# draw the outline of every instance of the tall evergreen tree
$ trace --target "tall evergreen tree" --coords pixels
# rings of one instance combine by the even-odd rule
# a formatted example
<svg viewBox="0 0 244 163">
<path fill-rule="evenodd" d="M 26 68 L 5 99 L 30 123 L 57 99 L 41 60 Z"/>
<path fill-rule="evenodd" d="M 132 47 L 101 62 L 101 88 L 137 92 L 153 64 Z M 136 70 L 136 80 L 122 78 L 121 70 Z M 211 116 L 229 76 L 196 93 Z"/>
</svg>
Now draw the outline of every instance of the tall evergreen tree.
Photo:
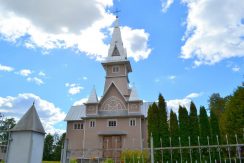
<svg viewBox="0 0 244 163">
<path fill-rule="evenodd" d="M 181 141 L 181 145 L 184 146 L 188 146 L 189 144 L 188 137 L 190 136 L 189 131 L 189 121 L 188 112 L 186 108 L 181 106 L 179 106 L 179 128 Z M 185 162 L 189 162 L 189 150 L 183 150 L 182 155 L 182 161 Z"/>
<path fill-rule="evenodd" d="M 201 106 L 200 109 L 199 121 L 200 127 L 200 139 L 201 145 L 207 145 L 208 143 L 208 141 L 207 136 L 209 139 L 210 142 L 210 127 L 208 118 L 206 110 L 204 106 Z M 202 161 L 206 161 L 208 162 L 209 160 L 209 158 L 208 154 L 207 149 L 203 149 L 202 151 L 203 153 L 203 157 Z"/>
<path fill-rule="evenodd" d="M 198 119 L 197 110 L 195 104 L 192 102 L 191 101 L 190 107 L 189 122 L 190 122 L 189 129 L 191 145 L 195 146 L 198 145 L 199 128 L 199 124 Z M 198 160 L 199 156 L 198 158 L 197 151 L 199 149 L 193 149 L 192 153 L 192 157 L 195 163 L 195 160 Z"/>
<path fill-rule="evenodd" d="M 150 141 L 151 135 L 153 138 L 153 147 L 156 148 L 160 147 L 162 145 L 160 145 L 159 128 L 158 118 L 159 116 L 159 110 L 157 105 L 155 102 L 149 107 L 148 114 L 148 141 L 150 145 Z M 161 159 L 161 155 L 159 150 L 158 150 L 154 152 L 154 158 L 156 162 L 159 162 Z"/>
<path fill-rule="evenodd" d="M 179 141 L 178 139 L 180 135 L 179 134 L 179 128 L 178 123 L 177 116 L 171 109 L 170 116 L 170 121 L 169 126 L 170 124 L 170 129 L 171 145 L 172 147 L 176 147 L 179 146 Z M 179 163 L 179 150 L 173 150 L 173 162 L 174 162 L 178 161 Z"/>
<path fill-rule="evenodd" d="M 219 122 L 216 115 L 216 111 L 215 113 L 212 108 L 210 111 L 210 121 L 211 137 L 211 144 L 216 145 L 219 143 L 220 145 L 221 141 L 220 132 L 219 126 Z M 213 155 L 212 157 L 213 161 L 216 160 L 220 159 L 219 158 L 217 149 L 213 149 Z"/>
<path fill-rule="evenodd" d="M 158 123 L 159 129 L 158 127 L 160 142 L 160 146 L 165 147 L 169 147 L 169 130 L 167 120 L 167 110 L 166 103 L 164 97 L 160 94 L 159 93 L 158 102 Z M 170 156 L 169 151 L 165 151 L 163 156 L 164 161 L 166 161 L 170 159 Z"/>
<path fill-rule="evenodd" d="M 201 106 L 200 109 L 199 121 L 200 127 L 200 136 L 201 144 L 206 145 L 208 144 L 207 139 L 208 136 L 210 139 L 210 127 L 208 118 L 206 110 L 204 106 Z"/>
</svg>

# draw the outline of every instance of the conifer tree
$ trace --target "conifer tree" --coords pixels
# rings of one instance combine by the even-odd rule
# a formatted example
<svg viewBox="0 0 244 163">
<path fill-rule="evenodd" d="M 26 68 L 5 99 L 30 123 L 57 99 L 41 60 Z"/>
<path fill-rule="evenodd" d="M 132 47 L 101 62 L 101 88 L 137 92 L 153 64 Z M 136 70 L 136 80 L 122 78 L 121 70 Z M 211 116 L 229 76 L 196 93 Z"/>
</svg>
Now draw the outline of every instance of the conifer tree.
<svg viewBox="0 0 244 163">
<path fill-rule="evenodd" d="M 159 131 L 160 147 L 169 147 L 169 139 L 170 135 L 169 134 L 169 130 L 167 120 L 167 110 L 166 103 L 164 97 L 160 94 L 159 93 L 158 102 L 158 113 L 159 111 L 158 118 Z M 169 151 L 165 151 L 163 156 L 164 161 L 166 161 L 170 159 L 170 156 Z"/>
<path fill-rule="evenodd" d="M 198 145 L 199 128 L 199 124 L 198 119 L 197 110 L 195 104 L 192 102 L 191 101 L 190 108 L 189 120 L 190 124 L 189 127 L 190 139 L 191 145 L 195 146 Z M 192 154 L 192 158 L 194 161 L 198 159 L 197 150 L 199 149 L 193 149 Z"/>
<path fill-rule="evenodd" d="M 172 147 L 176 147 L 179 146 L 179 139 L 178 141 L 179 135 L 179 128 L 178 123 L 177 116 L 171 109 L 170 116 L 170 121 L 169 126 L 170 124 L 170 129 L 171 145 Z M 173 150 L 173 162 L 176 162 L 178 160 L 179 162 L 179 150 Z"/>
<path fill-rule="evenodd" d="M 188 136 L 190 135 L 189 132 L 189 121 L 188 112 L 186 108 L 181 106 L 179 106 L 179 126 L 181 142 L 181 146 L 187 146 L 189 145 Z M 189 159 L 189 150 L 183 150 L 182 153 L 182 161 L 184 162 L 188 161 L 187 162 L 191 161 Z"/>
<path fill-rule="evenodd" d="M 158 121 L 159 115 L 159 110 L 157 105 L 155 102 L 149 107 L 148 114 L 148 141 L 150 145 L 150 141 L 151 135 L 153 138 L 153 147 L 156 148 L 160 147 L 159 129 L 159 125 Z M 161 159 L 160 151 L 158 150 L 154 152 L 154 158 L 156 162 L 159 162 Z"/>
<path fill-rule="evenodd" d="M 219 143 L 219 144 L 221 143 L 220 139 L 221 140 L 219 127 L 219 123 L 216 115 L 216 111 L 215 113 L 213 110 L 212 108 L 210 111 L 210 127 L 211 131 L 210 129 L 211 133 L 211 144 L 216 145 Z M 215 159 L 219 159 L 218 157 L 218 153 L 217 149 L 213 149 L 213 162 Z"/>
<path fill-rule="evenodd" d="M 210 142 L 210 127 L 208 118 L 206 110 L 204 106 L 201 106 L 200 109 L 199 121 L 200 131 L 200 139 L 201 145 L 208 145 L 208 141 L 207 136 L 209 139 Z M 203 155 L 203 160 L 204 162 L 206 161 L 210 161 L 208 160 L 209 158 L 208 154 L 207 149 L 203 149 L 202 151 Z"/>
</svg>

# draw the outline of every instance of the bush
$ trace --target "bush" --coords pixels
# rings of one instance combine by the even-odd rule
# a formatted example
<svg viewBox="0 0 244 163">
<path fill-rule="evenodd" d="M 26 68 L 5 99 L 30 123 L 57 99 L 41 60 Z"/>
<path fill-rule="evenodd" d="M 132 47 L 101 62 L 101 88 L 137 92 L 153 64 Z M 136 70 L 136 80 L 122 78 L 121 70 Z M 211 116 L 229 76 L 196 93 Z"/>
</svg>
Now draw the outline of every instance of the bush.
<svg viewBox="0 0 244 163">
<path fill-rule="evenodd" d="M 114 163 L 114 160 L 113 160 L 109 158 L 107 159 L 102 163 Z"/>
<path fill-rule="evenodd" d="M 122 152 L 121 157 L 121 162 L 126 163 L 134 162 L 139 163 L 137 162 L 142 163 L 148 162 L 147 161 L 149 157 L 148 154 L 148 152 L 144 150 L 145 151 L 135 150 L 126 150 Z"/>
</svg>

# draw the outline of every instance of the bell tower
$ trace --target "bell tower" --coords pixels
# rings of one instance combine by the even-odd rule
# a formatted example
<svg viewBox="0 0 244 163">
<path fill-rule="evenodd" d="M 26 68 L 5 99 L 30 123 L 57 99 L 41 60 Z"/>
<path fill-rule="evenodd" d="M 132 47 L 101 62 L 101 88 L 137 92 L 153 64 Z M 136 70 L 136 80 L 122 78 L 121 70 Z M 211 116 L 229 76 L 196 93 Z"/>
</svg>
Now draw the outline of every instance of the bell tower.
<svg viewBox="0 0 244 163">
<path fill-rule="evenodd" d="M 129 84 L 128 73 L 132 72 L 132 70 L 130 62 L 127 58 L 127 55 L 126 50 L 123 45 L 120 28 L 119 25 L 119 20 L 117 16 L 115 22 L 113 32 L 109 50 L 108 55 L 105 60 L 102 64 L 106 73 L 106 77 L 105 81 L 104 92 L 104 94 L 113 82 L 116 86 L 125 97 L 125 98 L 129 97 L 130 93 Z"/>
</svg>

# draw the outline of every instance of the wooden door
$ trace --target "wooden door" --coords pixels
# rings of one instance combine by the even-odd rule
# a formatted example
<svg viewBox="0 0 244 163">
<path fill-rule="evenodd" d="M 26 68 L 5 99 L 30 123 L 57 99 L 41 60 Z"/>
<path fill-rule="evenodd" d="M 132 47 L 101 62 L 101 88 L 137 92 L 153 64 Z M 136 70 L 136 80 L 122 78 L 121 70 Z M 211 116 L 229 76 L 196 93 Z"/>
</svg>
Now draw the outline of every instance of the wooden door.
<svg viewBox="0 0 244 163">
<path fill-rule="evenodd" d="M 116 159 L 120 157 L 121 153 L 122 144 L 122 140 L 121 136 L 104 136 L 103 139 L 103 157 L 108 158 L 114 158 Z"/>
</svg>

